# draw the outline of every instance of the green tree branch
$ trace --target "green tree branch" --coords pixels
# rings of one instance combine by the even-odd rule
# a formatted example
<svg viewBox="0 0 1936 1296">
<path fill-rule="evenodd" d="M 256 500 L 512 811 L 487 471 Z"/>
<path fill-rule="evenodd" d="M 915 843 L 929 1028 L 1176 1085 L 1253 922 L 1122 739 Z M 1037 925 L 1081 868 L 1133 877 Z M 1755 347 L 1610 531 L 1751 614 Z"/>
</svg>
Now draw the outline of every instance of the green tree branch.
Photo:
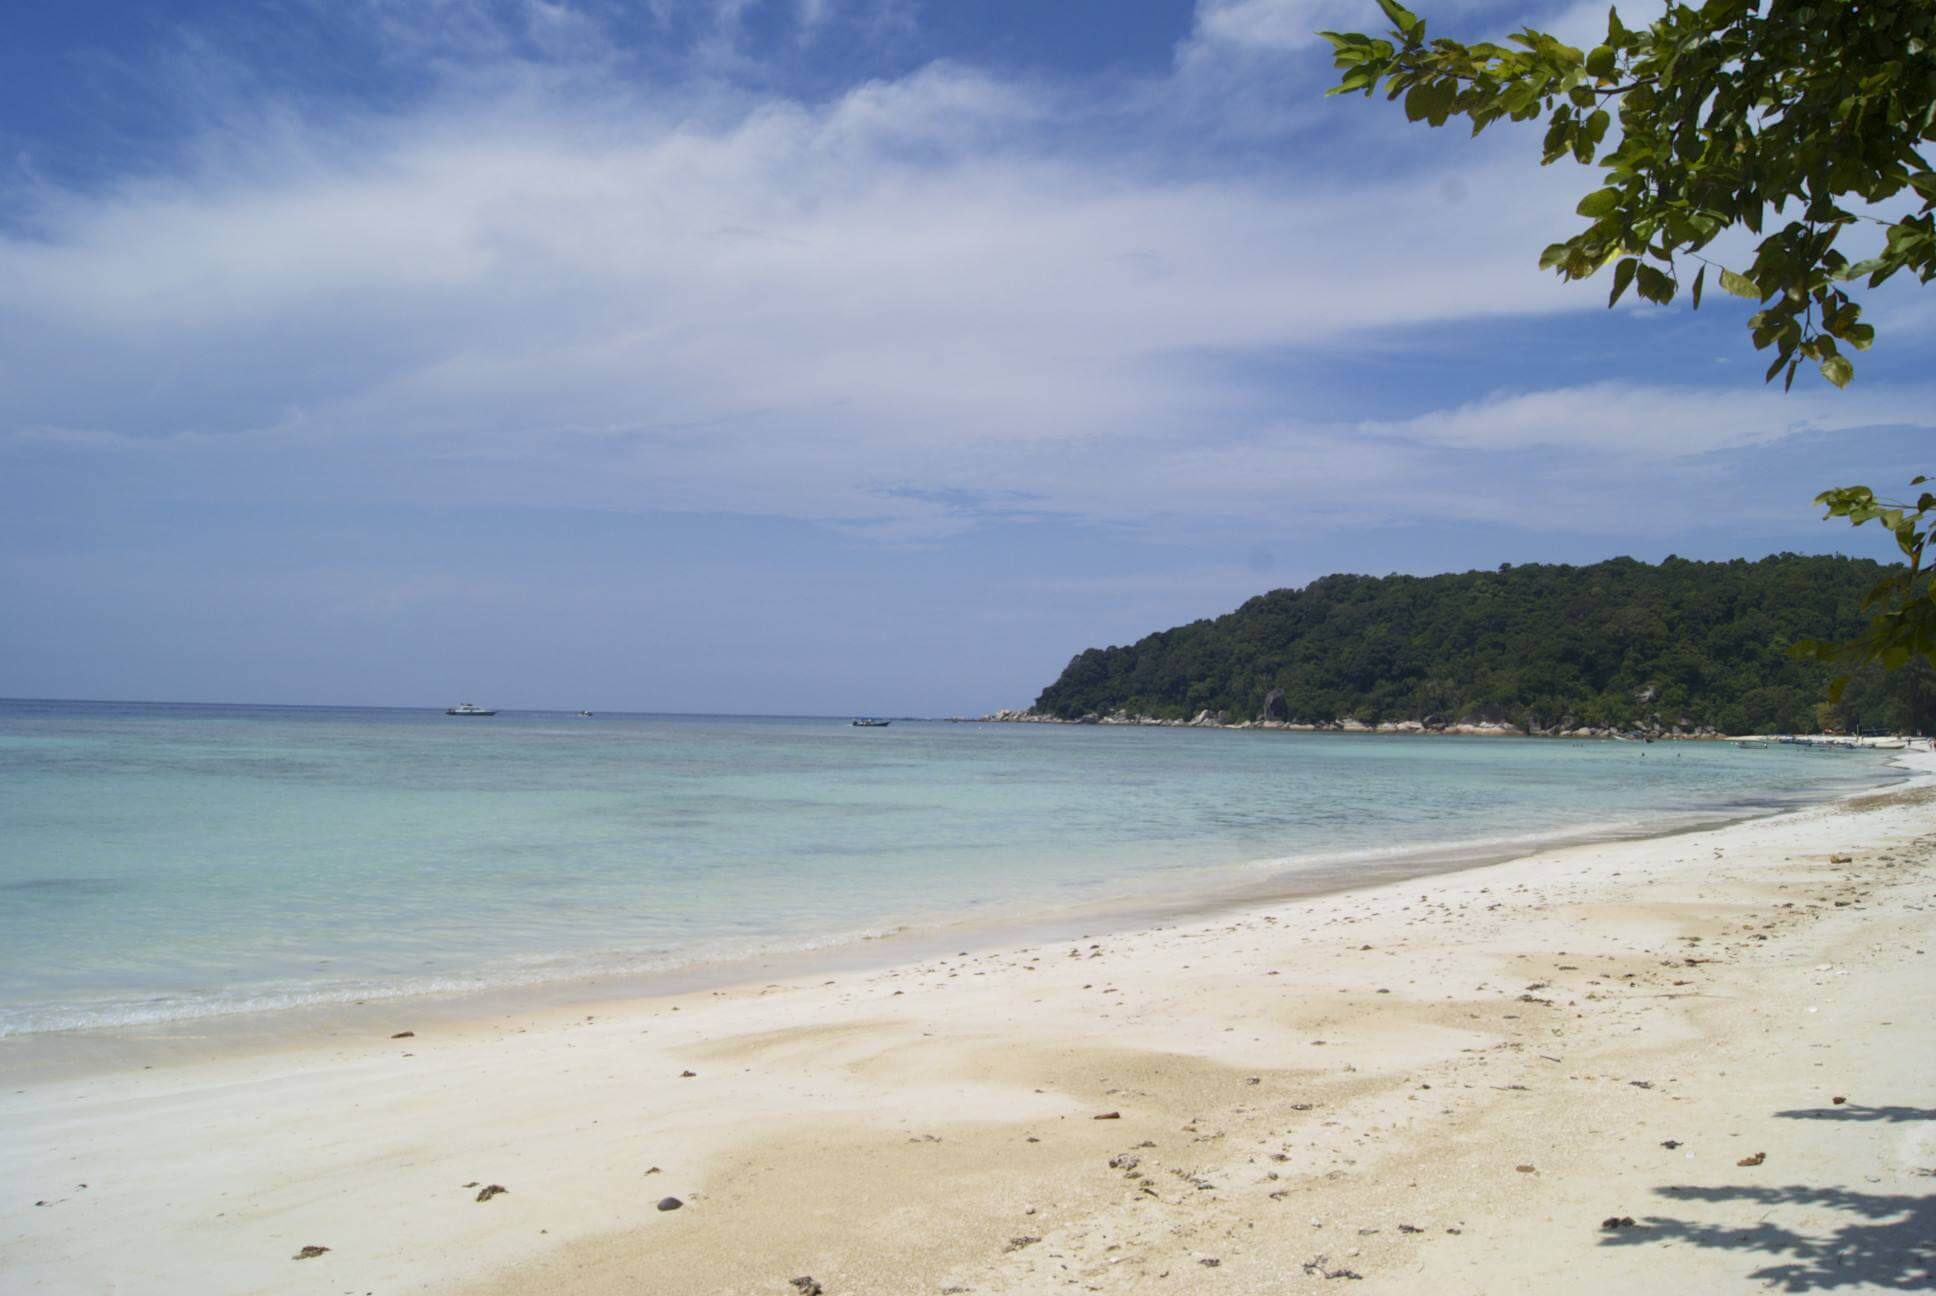
<svg viewBox="0 0 1936 1296">
<path fill-rule="evenodd" d="M 1805 360 L 1839 389 L 1854 378 L 1848 350 L 1865 351 L 1876 337 L 1846 285 L 1875 287 L 1904 271 L 1926 284 L 1936 276 L 1936 175 L 1921 149 L 1936 137 L 1936 0 L 1721 0 L 1675 5 L 1645 28 L 1628 28 L 1610 8 L 1605 41 L 1585 52 L 1531 27 L 1513 34 L 1508 45 L 1427 37 L 1427 22 L 1394 0 L 1377 0 L 1391 25 L 1385 35 L 1325 32 L 1342 78 L 1329 94 L 1379 92 L 1434 128 L 1464 117 L 1476 135 L 1497 121 L 1546 119 L 1542 166 L 1567 158 L 1602 170 L 1601 183 L 1577 203 L 1587 227 L 1543 250 L 1538 263 L 1571 282 L 1612 267 L 1609 308 L 1629 290 L 1657 305 L 1673 304 L 1681 289 L 1680 258 L 1700 263 L 1689 286 L 1690 305 L 1699 310 L 1710 266 L 1724 291 L 1760 305 L 1746 322 L 1755 349 L 1772 353 L 1763 380 L 1781 376 L 1787 390 Z M 1848 644 L 1802 644 L 1797 651 L 1852 666 L 1873 661 L 1893 669 L 1915 656 L 1936 662 L 1936 600 L 1925 561 L 1936 501 L 1925 492 L 1915 504 L 1881 503 L 1867 487 L 1847 487 L 1819 495 L 1828 517 L 1888 527 L 1905 557 L 1905 566 L 1870 592 L 1871 631 Z M 1760 238 L 1749 263 L 1732 269 L 1701 254 L 1719 234 L 1737 227 Z M 1879 225 L 1881 246 L 1855 262 L 1837 245 L 1846 231 Z"/>
</svg>

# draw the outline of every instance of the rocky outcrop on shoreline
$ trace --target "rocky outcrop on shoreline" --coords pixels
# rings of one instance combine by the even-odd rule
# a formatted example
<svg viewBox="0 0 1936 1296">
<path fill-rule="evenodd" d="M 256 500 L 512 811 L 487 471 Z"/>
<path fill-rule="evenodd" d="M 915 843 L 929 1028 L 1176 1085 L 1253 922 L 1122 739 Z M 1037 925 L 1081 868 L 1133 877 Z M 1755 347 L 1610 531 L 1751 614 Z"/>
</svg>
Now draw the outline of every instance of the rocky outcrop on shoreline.
<svg viewBox="0 0 1936 1296">
<path fill-rule="evenodd" d="M 1298 721 L 1283 715 L 1283 695 L 1275 691 L 1266 701 L 1263 714 L 1254 719 L 1232 721 L 1225 712 L 1204 710 L 1189 719 L 1157 717 L 1119 711 L 1068 718 L 1028 709 L 1002 709 L 979 718 L 984 722 L 1278 730 L 1296 732 L 1330 732 L 1372 734 L 1442 734 L 1476 736 L 1523 736 L 1589 738 L 1652 738 L 1719 739 L 1729 737 L 1712 728 L 1685 724 L 1665 724 L 1655 717 L 1647 724 L 1628 731 L 1562 724 L 1546 728 L 1524 726 L 1497 720 L 1450 721 L 1436 715 L 1420 720 L 1367 723 L 1352 718 L 1321 722 Z"/>
</svg>

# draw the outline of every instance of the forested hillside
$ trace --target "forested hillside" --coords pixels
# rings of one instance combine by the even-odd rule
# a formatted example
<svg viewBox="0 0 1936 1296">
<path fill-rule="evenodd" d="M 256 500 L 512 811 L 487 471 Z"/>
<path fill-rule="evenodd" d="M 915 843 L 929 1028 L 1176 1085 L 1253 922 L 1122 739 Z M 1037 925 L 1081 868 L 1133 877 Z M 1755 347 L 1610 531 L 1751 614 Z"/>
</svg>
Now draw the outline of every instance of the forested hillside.
<svg viewBox="0 0 1936 1296">
<path fill-rule="evenodd" d="M 1130 646 L 1085 650 L 1038 697 L 1034 710 L 1067 719 L 1116 713 L 1185 720 L 1207 710 L 1235 721 L 1260 718 L 1269 699 L 1272 718 L 1298 722 L 1508 722 L 1535 731 L 1605 728 L 1715 729 L 1729 733 L 1855 728 L 1921 730 L 1936 720 L 1936 692 L 1928 669 L 1859 676 L 1838 708 L 1826 703 L 1827 666 L 1787 655 L 1797 639 L 1847 639 L 1866 624 L 1859 601 L 1884 570 L 1869 560 L 1784 554 L 1756 561 L 1696 562 L 1671 557 L 1657 566 L 1622 558 L 1587 566 L 1530 565 L 1432 577 L 1339 575 L 1255 597 L 1230 614 L 1152 634 Z"/>
</svg>

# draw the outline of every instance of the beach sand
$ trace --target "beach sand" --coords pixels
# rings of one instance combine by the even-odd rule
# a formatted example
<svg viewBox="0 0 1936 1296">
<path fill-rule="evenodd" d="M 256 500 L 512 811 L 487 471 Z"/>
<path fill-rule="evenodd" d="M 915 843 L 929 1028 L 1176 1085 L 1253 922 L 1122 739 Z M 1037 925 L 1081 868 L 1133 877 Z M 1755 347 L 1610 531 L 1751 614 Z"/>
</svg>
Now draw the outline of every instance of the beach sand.
<svg viewBox="0 0 1936 1296">
<path fill-rule="evenodd" d="M 408 1006 L 371 1007 L 370 1026 L 67 1077 L 14 1077 L 0 1099 L 0 1288 L 9 1293 L 793 1293 L 808 1275 L 830 1296 L 959 1292 L 1697 1292 L 1915 1289 L 1936 1283 L 1936 760 L 1917 752 L 1907 787 L 1712 831 L 1559 851 L 1483 868 L 1050 946 L 979 950 L 901 967 L 460 1022 L 408 1019 Z"/>
</svg>

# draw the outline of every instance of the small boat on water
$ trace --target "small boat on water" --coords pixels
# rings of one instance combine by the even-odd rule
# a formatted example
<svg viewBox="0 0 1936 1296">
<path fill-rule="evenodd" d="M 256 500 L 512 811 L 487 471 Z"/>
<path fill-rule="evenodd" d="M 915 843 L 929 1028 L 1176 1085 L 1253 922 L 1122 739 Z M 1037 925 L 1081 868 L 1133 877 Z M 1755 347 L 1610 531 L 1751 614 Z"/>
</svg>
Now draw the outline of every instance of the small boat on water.
<svg viewBox="0 0 1936 1296">
<path fill-rule="evenodd" d="M 577 713 L 578 716 L 586 718 L 593 718 L 594 713 L 589 710 L 580 709 Z"/>
<path fill-rule="evenodd" d="M 1738 740 L 1735 744 L 1738 748 L 1749 749 L 1754 749 L 1767 748 L 1771 745 L 1766 741 L 1762 740 Z"/>
<path fill-rule="evenodd" d="M 480 716 L 485 717 L 497 715 L 495 710 L 478 707 L 473 703 L 465 702 L 446 709 L 445 714 L 449 716 Z"/>
<path fill-rule="evenodd" d="M 851 722 L 853 727 L 864 727 L 868 728 L 889 726 L 892 722 L 886 719 L 856 718 Z"/>
</svg>

